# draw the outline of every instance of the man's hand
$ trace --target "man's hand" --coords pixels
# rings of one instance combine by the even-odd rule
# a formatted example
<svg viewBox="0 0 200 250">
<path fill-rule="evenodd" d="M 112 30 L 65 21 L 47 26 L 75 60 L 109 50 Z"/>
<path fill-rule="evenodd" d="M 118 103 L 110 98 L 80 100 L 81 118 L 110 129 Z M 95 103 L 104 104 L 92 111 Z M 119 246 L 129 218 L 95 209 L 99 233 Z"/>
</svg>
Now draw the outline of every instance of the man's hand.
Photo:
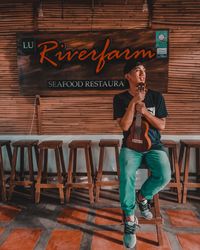
<svg viewBox="0 0 200 250">
<path fill-rule="evenodd" d="M 147 112 L 147 110 L 144 102 L 140 102 L 136 104 L 136 111 L 143 115 Z"/>
<path fill-rule="evenodd" d="M 134 103 L 139 103 L 143 101 L 145 97 L 145 91 L 140 91 L 134 96 L 133 101 L 134 99 Z"/>
<path fill-rule="evenodd" d="M 141 102 L 137 104 L 136 105 L 136 111 L 143 115 L 144 115 L 144 116 L 149 123 L 155 128 L 159 130 L 163 130 L 165 129 L 166 119 L 167 118 L 159 118 L 155 116 L 154 116 L 149 112 L 148 111 L 145 105 L 145 103 Z"/>
</svg>

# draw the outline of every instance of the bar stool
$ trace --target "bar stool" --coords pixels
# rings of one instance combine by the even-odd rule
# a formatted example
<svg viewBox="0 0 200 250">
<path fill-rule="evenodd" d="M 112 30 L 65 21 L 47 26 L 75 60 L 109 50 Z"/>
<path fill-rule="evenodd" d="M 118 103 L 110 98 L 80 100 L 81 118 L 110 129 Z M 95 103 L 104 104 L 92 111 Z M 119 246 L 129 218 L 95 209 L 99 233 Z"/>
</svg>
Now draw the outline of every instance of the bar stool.
<svg viewBox="0 0 200 250">
<path fill-rule="evenodd" d="M 144 224 L 153 225 L 156 227 L 156 231 L 158 244 L 160 246 L 162 246 L 164 242 L 163 229 L 162 224 L 163 226 L 163 221 L 162 216 L 160 210 L 159 194 L 155 194 L 153 198 L 153 202 L 149 203 L 149 204 L 151 207 L 151 211 L 153 215 L 153 218 L 150 220 L 148 220 L 142 217 L 138 217 L 138 220 L 139 224 Z M 148 176 L 152 175 L 151 174 L 151 172 L 147 167 L 144 162 L 143 162 L 139 168 L 138 170 L 144 169 L 148 171 Z M 124 215 L 123 213 L 123 215 L 123 223 L 125 218 Z"/>
<path fill-rule="evenodd" d="M 168 148 L 169 153 L 169 157 L 172 173 L 172 179 L 168 185 L 166 186 L 172 188 L 176 188 L 177 193 L 177 197 L 178 203 L 181 203 L 181 192 L 182 186 L 180 180 L 180 174 L 178 162 L 177 151 L 177 144 L 175 141 L 171 140 L 162 140 L 164 147 Z"/>
<path fill-rule="evenodd" d="M 8 157 L 10 164 L 11 167 L 12 165 L 12 153 L 10 143 L 12 142 L 9 140 L 0 140 L 0 175 L 1 189 L 1 193 L 2 201 L 6 201 L 7 200 L 6 191 L 6 182 L 4 172 L 3 158 L 2 149 L 4 147 L 6 147 Z"/>
<path fill-rule="evenodd" d="M 119 149 L 120 141 L 118 140 L 110 140 L 106 139 L 108 140 L 100 140 L 99 144 L 100 150 L 99 159 L 99 163 L 97 175 L 95 184 L 96 196 L 96 202 L 100 201 L 99 200 L 101 186 L 115 186 L 119 185 L 120 168 L 119 165 Z M 115 152 L 115 159 L 117 172 L 113 172 L 103 171 L 104 153 L 105 147 L 114 148 Z M 102 181 L 102 175 L 106 175 L 107 174 L 116 175 L 118 176 L 118 180 L 108 181 Z"/>
<path fill-rule="evenodd" d="M 144 218 L 140 217 L 139 219 L 139 223 L 144 224 L 148 224 L 155 225 L 156 227 L 156 231 L 158 243 L 159 246 L 162 246 L 164 242 L 163 229 L 162 224 L 163 226 L 163 221 L 162 216 L 160 210 L 159 194 L 155 194 L 153 198 L 153 203 L 150 204 L 152 213 L 153 214 L 153 218 L 151 220 L 147 220 Z M 146 163 L 142 163 L 142 164 L 139 169 L 147 169 L 148 173 L 148 177 L 149 176 L 151 175 L 151 171 L 149 170 L 145 164 Z"/>
<path fill-rule="evenodd" d="M 31 187 L 31 192 L 33 199 L 34 197 L 34 187 L 35 183 L 34 179 L 33 160 L 32 149 L 36 150 L 35 151 L 36 160 L 38 163 L 38 150 L 37 146 L 38 144 L 38 140 L 20 140 L 13 143 L 12 142 L 13 149 L 14 147 L 12 161 L 12 166 L 10 180 L 9 196 L 8 199 L 11 200 L 15 185 L 27 187 Z M 29 179 L 30 180 L 25 180 L 24 161 L 24 149 L 27 149 L 28 155 Z M 18 153 L 18 148 L 20 152 L 20 166 L 19 177 L 17 181 L 16 174 L 16 165 Z"/>
<path fill-rule="evenodd" d="M 151 204 L 153 216 L 152 220 L 148 221 L 146 219 L 142 218 L 139 219 L 139 223 L 144 224 L 154 224 L 156 226 L 156 230 L 158 243 L 159 246 L 162 246 L 164 242 L 163 229 L 162 224 L 163 226 L 163 221 L 160 210 L 159 194 L 155 194 L 153 198 L 153 204 Z"/>
<path fill-rule="evenodd" d="M 196 188 L 200 188 L 199 177 L 200 179 L 200 140 L 181 140 L 180 143 L 180 150 L 179 159 L 180 173 L 181 173 L 184 157 L 184 151 L 185 153 L 185 160 L 183 176 L 183 185 L 182 202 L 185 203 L 186 203 L 187 197 L 187 193 L 188 187 Z M 189 176 L 189 166 L 190 154 L 190 150 L 191 148 L 195 148 L 196 158 L 196 172 L 197 182 L 192 182 L 188 180 Z M 186 148 L 186 153 L 185 151 Z"/>
<path fill-rule="evenodd" d="M 71 189 L 76 188 L 88 188 L 89 192 L 90 204 L 94 204 L 94 200 L 93 189 L 94 189 L 93 180 L 92 176 L 94 176 L 93 162 L 92 160 L 91 141 L 89 140 L 73 140 L 69 145 L 70 150 L 69 161 L 68 172 L 68 176 L 66 188 L 66 199 L 68 203 L 70 199 Z M 76 176 L 77 149 L 83 149 L 85 153 L 86 168 L 87 172 L 87 176 L 88 178 L 87 183 L 81 183 L 76 182 L 75 174 Z M 73 171 L 73 176 L 72 174 Z"/>
<path fill-rule="evenodd" d="M 42 142 L 38 145 L 40 150 L 39 159 L 38 169 L 38 173 L 36 185 L 35 202 L 35 203 L 39 203 L 40 199 L 40 193 L 41 189 L 58 188 L 59 190 L 60 201 L 62 205 L 64 202 L 64 183 L 66 176 L 66 172 L 63 155 L 62 144 L 63 146 L 63 141 L 61 140 L 52 140 L 50 141 L 44 141 Z M 47 177 L 48 163 L 48 150 L 51 150 L 49 149 L 54 150 L 55 154 L 55 159 L 57 172 L 58 182 L 56 183 L 47 183 L 48 175 Z M 60 164 L 62 168 L 62 172 L 60 166 Z"/>
</svg>

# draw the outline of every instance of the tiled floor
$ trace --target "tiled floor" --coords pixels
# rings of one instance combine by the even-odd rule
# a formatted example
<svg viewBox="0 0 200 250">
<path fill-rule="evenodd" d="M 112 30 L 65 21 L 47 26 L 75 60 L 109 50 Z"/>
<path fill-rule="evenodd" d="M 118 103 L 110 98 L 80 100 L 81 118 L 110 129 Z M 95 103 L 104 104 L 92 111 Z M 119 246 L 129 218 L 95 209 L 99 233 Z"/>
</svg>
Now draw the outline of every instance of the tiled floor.
<svg viewBox="0 0 200 250">
<path fill-rule="evenodd" d="M 188 210 L 173 210 L 169 209 L 171 210 L 166 210 L 166 212 L 169 217 L 170 222 L 173 226 L 178 227 L 195 227 L 200 228 L 200 221 L 197 217 L 197 215 L 194 211 Z"/>
<path fill-rule="evenodd" d="M 3 204 L 4 205 L 0 205 L 0 221 L 3 222 L 9 222 L 15 218 L 20 211 L 21 213 L 21 209 L 15 206 L 11 206 Z"/>
<path fill-rule="evenodd" d="M 78 224 L 86 223 L 86 222 L 88 215 L 89 209 L 85 207 L 79 207 L 75 206 L 73 207 L 68 207 L 64 208 L 62 212 L 57 219 L 58 222 L 65 224 L 80 225 Z"/>
<path fill-rule="evenodd" d="M 53 230 L 50 236 L 50 238 L 48 242 L 47 248 L 46 248 L 47 250 L 58 249 L 65 250 L 63 249 L 75 250 L 79 250 L 80 248 L 81 241 L 83 237 L 83 232 L 76 230 Z"/>
<path fill-rule="evenodd" d="M 33 249 L 40 250 L 105 250 L 119 250 L 124 249 L 122 241 L 123 235 L 123 227 L 121 223 L 121 211 L 119 207 L 118 195 L 118 191 L 115 190 L 111 191 L 103 191 L 103 196 L 98 204 L 93 207 L 89 205 L 87 191 L 74 192 L 70 204 L 59 205 L 58 194 L 50 192 L 41 197 L 41 203 L 36 205 L 26 196 L 16 192 L 12 201 L 7 204 L 0 204 L 0 250 L 29 250 Z M 200 248 L 200 227 L 199 210 L 200 206 L 198 201 L 192 200 L 186 204 L 179 204 L 172 199 L 175 197 L 166 193 L 161 193 L 161 210 L 164 221 L 163 230 L 164 228 L 164 244 L 161 248 L 157 243 L 157 236 L 155 226 L 149 225 L 142 225 L 137 234 L 137 241 L 136 250 L 199 250 Z M 170 197 L 171 201 L 166 200 Z"/>
<path fill-rule="evenodd" d="M 37 229 L 21 228 L 17 228 L 12 230 L 6 240 L 0 247 L 1 250 L 21 249 L 24 249 L 29 250 L 34 249 L 35 246 L 38 240 L 41 236 L 41 229 Z"/>
<path fill-rule="evenodd" d="M 177 234 L 178 238 L 178 239 L 180 243 L 180 244 L 184 250 L 199 250 L 200 248 L 200 233 L 195 233 L 191 234 L 185 233 L 179 233 Z"/>
<path fill-rule="evenodd" d="M 172 248 L 169 241 L 166 233 L 164 233 L 164 243 L 162 248 L 157 246 L 157 237 L 156 233 L 150 232 L 139 232 L 137 235 L 137 245 L 136 249 L 139 250 L 154 250 L 158 249 L 167 250 L 171 250 Z"/>
</svg>

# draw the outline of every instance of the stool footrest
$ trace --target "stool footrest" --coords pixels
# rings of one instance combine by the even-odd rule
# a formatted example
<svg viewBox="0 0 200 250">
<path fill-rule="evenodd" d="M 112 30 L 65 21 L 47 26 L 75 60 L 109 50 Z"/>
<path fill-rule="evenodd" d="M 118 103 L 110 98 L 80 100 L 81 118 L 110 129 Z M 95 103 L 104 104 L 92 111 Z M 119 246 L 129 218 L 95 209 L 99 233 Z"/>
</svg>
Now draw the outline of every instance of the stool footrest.
<svg viewBox="0 0 200 250">
<path fill-rule="evenodd" d="M 64 185 L 62 184 L 36 184 L 36 189 L 38 188 L 42 189 L 40 188 L 64 188 Z"/>
<path fill-rule="evenodd" d="M 118 175 L 117 171 L 102 171 L 102 175 L 106 176 L 107 175 L 112 175 L 112 176 L 116 175 L 117 176 Z"/>
<path fill-rule="evenodd" d="M 119 185 L 119 181 L 115 180 L 117 181 L 96 181 L 96 186 L 106 186 Z"/>
<path fill-rule="evenodd" d="M 33 184 L 35 182 L 29 181 L 14 181 L 13 185 L 14 184 L 17 185 L 21 186 L 19 185 L 24 186 L 29 186 Z"/>
<path fill-rule="evenodd" d="M 197 187 L 195 188 L 200 188 L 200 183 L 190 182 L 183 184 L 186 185 L 189 187 L 195 187 L 193 188 Z"/>
<path fill-rule="evenodd" d="M 93 187 L 93 183 L 69 183 L 68 182 L 67 187 L 74 188 L 89 188 Z"/>
<path fill-rule="evenodd" d="M 161 224 L 163 223 L 163 221 L 162 217 L 153 218 L 150 220 L 144 219 L 146 218 L 139 217 L 138 220 L 140 224 L 158 224 L 156 223 Z"/>
<path fill-rule="evenodd" d="M 169 187 L 180 187 L 178 186 L 183 184 L 179 183 L 174 182 L 176 183 L 171 182 L 166 186 Z"/>
</svg>

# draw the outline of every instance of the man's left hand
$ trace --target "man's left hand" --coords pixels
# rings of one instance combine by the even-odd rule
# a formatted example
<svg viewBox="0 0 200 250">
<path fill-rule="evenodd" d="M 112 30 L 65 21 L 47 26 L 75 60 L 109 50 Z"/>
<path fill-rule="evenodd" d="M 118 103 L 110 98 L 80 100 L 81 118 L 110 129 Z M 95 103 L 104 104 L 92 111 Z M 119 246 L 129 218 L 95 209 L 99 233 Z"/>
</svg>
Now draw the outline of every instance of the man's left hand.
<svg viewBox="0 0 200 250">
<path fill-rule="evenodd" d="M 143 115 L 147 112 L 147 110 L 144 102 L 141 102 L 137 103 L 136 107 L 136 111 Z"/>
</svg>

